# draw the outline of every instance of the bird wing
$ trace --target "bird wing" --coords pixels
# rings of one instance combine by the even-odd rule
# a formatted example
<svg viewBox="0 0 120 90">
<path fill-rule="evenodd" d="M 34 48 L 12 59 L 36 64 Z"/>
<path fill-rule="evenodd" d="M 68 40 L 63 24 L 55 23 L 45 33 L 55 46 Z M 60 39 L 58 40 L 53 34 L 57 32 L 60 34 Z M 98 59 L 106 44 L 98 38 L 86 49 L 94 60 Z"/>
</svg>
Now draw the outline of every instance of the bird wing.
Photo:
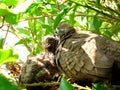
<svg viewBox="0 0 120 90">
<path fill-rule="evenodd" d="M 99 77 L 108 78 L 111 76 L 111 72 L 114 61 L 113 59 L 108 58 L 109 56 L 107 51 L 106 50 L 106 47 L 112 48 L 114 42 L 110 40 L 105 37 L 91 33 L 83 33 L 83 32 L 78 34 L 78 33 L 73 34 L 70 38 L 66 39 L 63 44 L 61 43 L 62 44 L 60 49 L 59 50 L 56 55 L 56 61 L 58 66 L 68 77 L 83 78 L 90 78 L 95 76 Z M 107 52 L 106 54 L 105 51 Z M 111 45 L 112 43 L 112 47 Z"/>
</svg>

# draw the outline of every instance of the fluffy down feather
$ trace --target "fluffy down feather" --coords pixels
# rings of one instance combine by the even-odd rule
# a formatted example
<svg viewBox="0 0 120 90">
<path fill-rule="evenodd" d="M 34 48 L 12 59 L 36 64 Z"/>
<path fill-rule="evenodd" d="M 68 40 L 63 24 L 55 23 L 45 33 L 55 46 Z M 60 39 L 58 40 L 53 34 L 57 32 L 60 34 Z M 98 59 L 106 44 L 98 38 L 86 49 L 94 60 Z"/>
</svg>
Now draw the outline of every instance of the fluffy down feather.
<svg viewBox="0 0 120 90">
<path fill-rule="evenodd" d="M 42 52 L 44 53 L 37 55 L 39 56 L 35 56 L 28 58 L 28 59 L 23 66 L 22 69 L 19 82 L 21 83 L 19 84 L 29 84 L 33 83 L 46 82 L 55 81 L 58 77 L 55 76 L 60 74 L 57 73 L 59 73 L 58 69 L 55 64 L 54 61 L 54 55 L 53 55 L 56 49 L 55 47 L 57 47 L 56 45 L 58 44 L 58 40 L 52 36 L 45 36 L 42 41 L 42 42 L 45 52 Z M 27 90 L 51 90 L 52 87 L 47 87 L 38 86 L 34 87 L 27 87 Z"/>
</svg>

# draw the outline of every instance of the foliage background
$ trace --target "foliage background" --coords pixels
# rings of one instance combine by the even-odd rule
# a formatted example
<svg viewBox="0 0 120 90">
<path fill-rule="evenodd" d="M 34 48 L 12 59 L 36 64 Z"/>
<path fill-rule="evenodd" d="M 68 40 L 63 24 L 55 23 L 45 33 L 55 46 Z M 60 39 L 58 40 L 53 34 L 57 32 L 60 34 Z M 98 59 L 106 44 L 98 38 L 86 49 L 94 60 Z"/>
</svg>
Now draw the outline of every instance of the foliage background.
<svg viewBox="0 0 120 90">
<path fill-rule="evenodd" d="M 14 52 L 14 47 L 21 45 L 25 47 L 27 50 L 22 52 L 26 52 L 28 51 L 28 55 L 30 56 L 39 54 L 43 50 L 42 47 L 41 41 L 44 36 L 49 34 L 53 34 L 55 29 L 60 22 L 65 22 L 74 26 L 82 30 L 87 30 L 100 34 L 119 42 L 120 40 L 120 1 L 118 0 L 0 0 L 0 33 L 3 32 L 5 34 L 0 36 L 0 65 L 2 65 L 5 63 L 17 60 L 19 55 L 14 55 L 13 50 Z M 14 41 L 17 37 L 17 41 L 10 47 L 6 47 L 6 43 L 7 39 L 10 34 L 14 35 L 16 37 L 14 38 L 9 38 L 9 40 Z M 4 50 L 7 49 L 9 50 Z"/>
</svg>

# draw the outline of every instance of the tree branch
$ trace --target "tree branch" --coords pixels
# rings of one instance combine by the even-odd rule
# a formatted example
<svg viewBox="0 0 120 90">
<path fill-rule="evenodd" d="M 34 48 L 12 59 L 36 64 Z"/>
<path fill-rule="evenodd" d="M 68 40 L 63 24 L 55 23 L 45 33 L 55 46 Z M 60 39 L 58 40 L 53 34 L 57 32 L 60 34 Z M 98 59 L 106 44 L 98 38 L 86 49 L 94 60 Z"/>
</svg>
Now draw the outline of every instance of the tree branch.
<svg viewBox="0 0 120 90">
<path fill-rule="evenodd" d="M 92 7 L 92 6 L 85 4 L 87 5 L 83 5 L 79 3 L 72 0 L 70 0 L 71 2 L 83 7 L 88 8 L 101 14 L 108 17 L 113 19 L 119 22 L 120 22 L 120 18 L 110 15 L 109 14 L 97 9 Z"/>
<path fill-rule="evenodd" d="M 18 86 L 25 87 L 29 87 L 42 86 L 57 86 L 61 84 L 58 82 L 48 82 L 46 83 L 42 82 L 38 82 L 40 83 L 27 84 L 21 84 Z"/>
<path fill-rule="evenodd" d="M 50 17 L 57 16 L 57 14 L 54 14 L 50 15 L 46 15 L 33 17 L 29 17 L 25 19 L 21 20 L 20 21 L 20 22 L 24 21 L 37 19 L 45 17 Z"/>
</svg>

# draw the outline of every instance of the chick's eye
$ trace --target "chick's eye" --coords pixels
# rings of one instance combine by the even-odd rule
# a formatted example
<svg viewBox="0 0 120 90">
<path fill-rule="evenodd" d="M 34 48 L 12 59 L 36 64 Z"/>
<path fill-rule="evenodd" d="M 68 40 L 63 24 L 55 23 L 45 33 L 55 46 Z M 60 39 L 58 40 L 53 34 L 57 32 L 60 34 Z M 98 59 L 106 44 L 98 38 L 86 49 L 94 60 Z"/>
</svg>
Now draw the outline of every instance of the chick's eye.
<svg viewBox="0 0 120 90">
<path fill-rule="evenodd" d="M 50 43 L 54 42 L 54 39 L 53 38 L 49 38 L 48 41 L 48 43 Z"/>
<path fill-rule="evenodd" d="M 52 42 L 53 40 L 51 37 L 48 41 L 48 42 Z"/>
</svg>

